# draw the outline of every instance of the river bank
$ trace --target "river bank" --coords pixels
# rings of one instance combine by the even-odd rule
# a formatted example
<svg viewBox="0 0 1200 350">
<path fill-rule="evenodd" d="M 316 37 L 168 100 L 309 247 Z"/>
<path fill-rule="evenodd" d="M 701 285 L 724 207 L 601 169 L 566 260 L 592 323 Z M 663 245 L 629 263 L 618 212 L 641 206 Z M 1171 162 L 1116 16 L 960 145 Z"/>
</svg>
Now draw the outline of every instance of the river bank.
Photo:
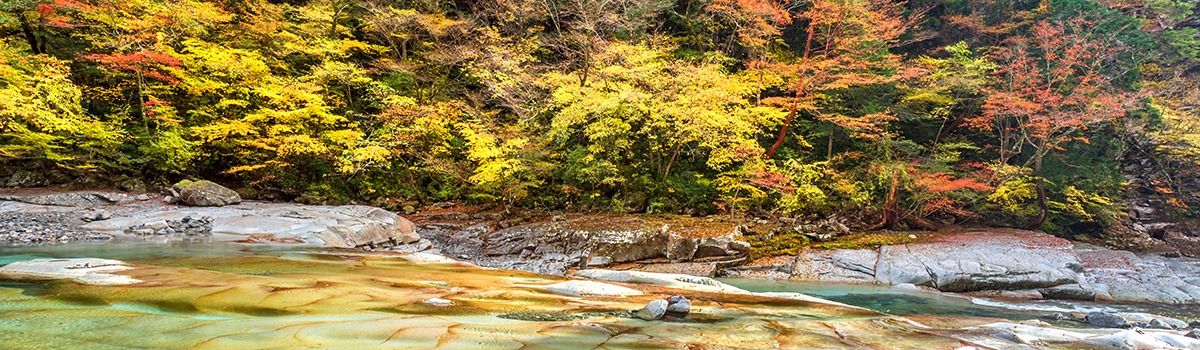
<svg viewBox="0 0 1200 350">
<path fill-rule="evenodd" d="M 600 269 L 717 277 L 752 290 L 771 292 L 820 291 L 801 283 L 855 283 L 866 286 L 893 286 L 891 291 L 915 290 L 930 296 L 940 293 L 969 305 L 1005 304 L 1005 300 L 1087 300 L 1101 304 L 1068 304 L 1058 309 L 1044 307 L 1029 314 L 1031 322 L 1055 322 L 1056 326 L 1089 327 L 1086 312 L 1114 313 L 1136 311 L 1126 323 L 1114 327 L 1147 327 L 1152 319 L 1137 322 L 1136 312 L 1160 310 L 1153 307 L 1107 307 L 1102 303 L 1197 306 L 1198 260 L 1093 247 L 1027 230 L 975 229 L 930 233 L 888 233 L 895 243 L 871 247 L 869 243 L 884 241 L 875 236 L 862 247 L 853 246 L 860 238 L 822 246 L 852 248 L 822 249 L 800 246 L 793 255 L 756 257 L 761 247 L 750 242 L 778 223 L 749 219 L 584 214 L 518 215 L 447 205 L 404 217 L 376 208 L 361 206 L 315 206 L 285 203 L 248 202 L 215 207 L 196 207 L 164 203 L 159 195 L 103 192 L 9 193 L 0 202 L 0 214 L 18 218 L 23 215 L 58 219 L 57 229 L 112 236 L 112 242 L 88 244 L 117 245 L 141 242 L 181 242 L 204 245 L 236 244 L 267 247 L 335 247 L 382 252 L 372 254 L 414 253 L 441 262 L 461 261 L 479 266 L 563 276 L 577 275 L 579 270 Z M 949 322 L 932 312 L 912 313 L 911 317 L 958 328 L 986 324 L 964 320 L 984 315 L 987 322 L 1019 321 L 1020 309 L 1030 304 L 1010 303 L 976 312 L 953 314 Z M 856 294 L 904 300 L 903 294 L 876 291 Z M 1200 312 L 1170 314 L 1187 322 L 1200 317 Z M 173 229 L 187 222 L 205 223 L 196 230 Z M 829 293 L 830 298 L 854 305 L 862 301 Z M 1182 335 L 1191 326 L 1174 326 Z M 880 312 L 897 312 L 884 307 L 872 307 Z"/>
</svg>

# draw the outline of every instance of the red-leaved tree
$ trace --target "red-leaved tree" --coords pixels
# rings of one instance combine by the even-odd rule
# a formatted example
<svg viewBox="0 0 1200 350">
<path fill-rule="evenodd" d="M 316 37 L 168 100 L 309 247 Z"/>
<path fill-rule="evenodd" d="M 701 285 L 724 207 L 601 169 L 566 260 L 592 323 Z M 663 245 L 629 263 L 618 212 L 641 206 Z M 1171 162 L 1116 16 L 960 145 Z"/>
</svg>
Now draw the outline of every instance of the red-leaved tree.
<svg viewBox="0 0 1200 350">
<path fill-rule="evenodd" d="M 1047 216 L 1048 208 L 1041 171 L 1044 159 L 1070 141 L 1088 142 L 1083 133 L 1087 128 L 1121 117 L 1136 98 L 1135 94 L 1125 91 L 1112 83 L 1113 77 L 1106 74 L 1108 66 L 1125 47 L 1114 38 L 1099 32 L 1096 21 L 1080 18 L 1059 22 L 1042 21 L 1034 25 L 1029 36 L 1011 38 L 995 52 L 994 59 L 999 65 L 981 115 L 967 120 L 968 125 L 984 130 L 997 132 L 999 137 L 998 153 L 1000 164 L 1008 164 L 1018 155 L 1025 154 L 1023 165 L 1032 169 L 1040 214 L 1025 226 L 1032 229 L 1040 228 Z"/>
</svg>

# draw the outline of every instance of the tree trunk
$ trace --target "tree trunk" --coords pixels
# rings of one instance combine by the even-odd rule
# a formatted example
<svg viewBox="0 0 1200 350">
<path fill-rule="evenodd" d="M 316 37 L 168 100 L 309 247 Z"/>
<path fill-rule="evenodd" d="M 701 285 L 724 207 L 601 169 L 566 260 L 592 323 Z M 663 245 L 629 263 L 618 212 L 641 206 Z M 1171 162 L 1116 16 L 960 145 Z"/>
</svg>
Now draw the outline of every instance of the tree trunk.
<svg viewBox="0 0 1200 350">
<path fill-rule="evenodd" d="M 32 51 L 36 54 L 45 54 L 45 46 L 39 42 L 39 39 L 33 30 L 32 26 L 29 22 L 29 19 L 22 13 L 18 13 L 17 16 L 19 20 L 21 28 L 26 40 Z"/>
<path fill-rule="evenodd" d="M 884 229 L 896 229 L 900 220 L 899 205 L 898 201 L 899 181 L 898 171 L 893 168 L 889 192 L 883 210 L 883 216 L 880 223 L 868 229 L 870 231 Z"/>
<path fill-rule="evenodd" d="M 895 229 L 898 223 L 899 213 L 898 195 L 899 177 L 897 171 L 893 170 L 891 178 L 890 186 L 885 206 L 882 220 L 880 226 L 890 229 Z"/>
<path fill-rule="evenodd" d="M 779 132 L 776 140 L 765 155 L 764 158 L 767 159 L 772 159 L 777 151 L 784 141 L 787 134 L 787 130 L 797 114 L 797 110 L 794 105 L 792 109 L 786 118 Z"/>
<path fill-rule="evenodd" d="M 1039 214 L 1024 226 L 1025 229 L 1032 230 L 1037 230 L 1041 228 L 1047 218 L 1048 212 L 1048 206 L 1046 194 L 1044 187 L 1044 181 L 1040 174 L 1042 166 L 1042 160 L 1043 156 L 1035 154 L 1036 159 L 1035 159 L 1033 172 L 1037 197 L 1037 202 L 1039 210 Z"/>
<path fill-rule="evenodd" d="M 829 135 L 827 141 L 827 154 L 826 159 L 827 161 L 831 160 L 832 157 L 833 143 L 835 128 L 836 126 L 832 127 L 831 127 Z"/>
</svg>

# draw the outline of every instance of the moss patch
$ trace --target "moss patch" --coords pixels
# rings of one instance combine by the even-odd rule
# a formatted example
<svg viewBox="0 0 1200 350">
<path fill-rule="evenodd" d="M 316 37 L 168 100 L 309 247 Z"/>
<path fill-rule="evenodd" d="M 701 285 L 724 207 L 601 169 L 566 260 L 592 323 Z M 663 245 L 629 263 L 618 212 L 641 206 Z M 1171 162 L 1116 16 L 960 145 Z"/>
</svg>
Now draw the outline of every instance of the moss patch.
<svg viewBox="0 0 1200 350">
<path fill-rule="evenodd" d="M 910 243 L 916 240 L 905 235 L 897 234 L 867 233 L 869 234 L 854 234 L 840 237 L 835 241 L 820 243 L 813 247 L 820 249 L 874 249 L 884 245 L 894 245 Z"/>
<path fill-rule="evenodd" d="M 770 232 L 753 232 L 747 233 L 744 237 L 745 241 L 751 245 L 751 249 L 749 253 L 749 261 L 753 261 L 763 257 L 786 255 L 795 255 L 802 248 L 810 245 L 810 239 L 806 236 L 789 230 L 780 232 L 773 230 Z"/>
</svg>

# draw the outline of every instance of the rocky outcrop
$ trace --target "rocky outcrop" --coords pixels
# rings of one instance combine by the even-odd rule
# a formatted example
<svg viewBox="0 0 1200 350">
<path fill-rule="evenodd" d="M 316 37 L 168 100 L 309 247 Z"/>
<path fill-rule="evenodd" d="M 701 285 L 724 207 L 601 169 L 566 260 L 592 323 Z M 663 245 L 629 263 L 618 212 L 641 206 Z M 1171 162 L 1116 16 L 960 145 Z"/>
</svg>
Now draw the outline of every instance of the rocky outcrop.
<svg viewBox="0 0 1200 350">
<path fill-rule="evenodd" d="M 700 237 L 684 236 L 672 230 L 670 225 L 652 223 L 633 216 L 601 217 L 560 218 L 544 222 L 531 223 L 503 228 L 488 222 L 473 224 L 434 222 L 421 226 L 421 235 L 433 242 L 435 247 L 450 256 L 488 267 L 522 270 L 540 273 L 561 275 L 571 268 L 602 267 L 631 262 L 651 262 L 655 264 L 669 264 L 683 262 L 706 262 L 739 261 L 749 253 L 749 245 L 737 239 L 734 227 L 730 225 L 725 234 Z M 434 219 L 445 219 L 444 214 Z"/>
<path fill-rule="evenodd" d="M 236 192 L 223 186 L 207 180 L 192 181 L 190 180 L 183 180 L 171 187 L 172 197 L 173 201 L 182 204 L 192 206 L 221 206 L 240 203 L 242 202 L 240 195 Z"/>
<path fill-rule="evenodd" d="M 286 243 L 369 249 L 382 249 L 400 246 L 410 248 L 409 252 L 428 249 L 432 244 L 420 239 L 411 222 L 391 212 L 375 207 L 351 205 L 347 206 L 321 206 L 284 203 L 253 202 L 217 207 L 178 206 L 138 199 L 125 194 L 100 192 L 34 193 L 16 191 L 0 195 L 0 245 L 14 241 L 3 239 L 6 232 L 21 237 L 16 243 L 52 243 L 78 240 L 63 236 L 62 231 L 79 232 L 106 238 L 124 235 L 155 237 L 168 240 L 179 238 L 275 244 Z M 55 240 L 38 240 L 21 238 L 22 236 L 52 235 Z M 18 225 L 6 225 L 9 221 L 22 223 Z"/>
<path fill-rule="evenodd" d="M 112 219 L 85 224 L 85 228 L 102 232 L 120 232 L 129 228 L 160 224 L 183 217 L 211 217 L 211 229 L 214 239 L 264 243 L 293 243 L 339 247 L 374 249 L 418 242 L 420 238 L 409 221 L 395 214 L 379 208 L 364 206 L 320 206 L 280 203 L 244 203 L 220 207 L 162 207 L 152 210 L 116 213 Z"/>
<path fill-rule="evenodd" d="M 724 270 L 729 276 L 780 278 L 841 282 L 878 283 L 895 285 L 910 284 L 951 292 L 999 292 L 1008 296 L 1029 295 L 1043 298 L 1181 304 L 1200 304 L 1200 260 L 1188 258 L 1169 258 L 1157 255 L 1139 256 L 1131 252 L 1079 245 L 1041 233 L 1016 230 L 991 229 L 987 231 L 948 233 L 928 241 L 870 249 L 840 250 L 806 250 L 796 255 L 767 258 Z"/>
<path fill-rule="evenodd" d="M 915 285 L 932 287 L 942 291 L 961 292 L 988 290 L 1016 290 L 1044 288 L 1078 283 L 1082 266 L 1077 258 L 1071 252 L 1071 245 L 1069 241 L 1042 234 L 1018 231 L 998 235 L 994 232 L 970 232 L 943 236 L 931 241 L 892 246 L 884 246 L 879 249 L 879 258 L 875 268 L 875 276 L 878 281 L 888 284 L 910 283 Z"/>
<path fill-rule="evenodd" d="M 1081 260 L 1084 269 L 1081 283 L 1084 288 L 1095 292 L 1095 299 L 1102 300 L 1163 303 L 1174 304 L 1200 304 L 1200 260 L 1189 258 L 1168 258 L 1156 255 L 1139 256 L 1130 252 L 1106 249 L 1092 246 L 1081 245 L 1074 250 Z"/>
</svg>

